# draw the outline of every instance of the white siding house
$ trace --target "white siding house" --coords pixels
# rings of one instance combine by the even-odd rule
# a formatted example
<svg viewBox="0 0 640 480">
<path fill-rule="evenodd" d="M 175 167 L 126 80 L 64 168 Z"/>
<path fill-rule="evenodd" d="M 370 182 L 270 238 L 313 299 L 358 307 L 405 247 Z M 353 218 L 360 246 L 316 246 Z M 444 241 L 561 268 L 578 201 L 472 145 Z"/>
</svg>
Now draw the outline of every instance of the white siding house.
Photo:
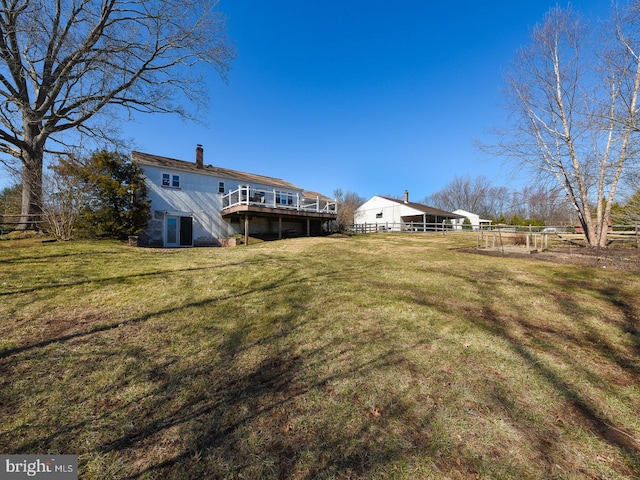
<svg viewBox="0 0 640 480">
<path fill-rule="evenodd" d="M 148 187 L 152 216 L 147 229 L 140 235 L 138 243 L 142 246 L 179 247 L 220 245 L 222 239 L 239 234 L 278 238 L 288 235 L 308 235 L 321 233 L 326 223 L 336 218 L 337 214 L 335 202 L 320 194 L 305 191 L 300 187 L 280 179 L 226 169 L 204 164 L 204 151 L 199 144 L 196 149 L 195 161 L 185 161 L 139 152 L 132 152 L 132 158 L 144 171 L 146 183 Z"/>
<path fill-rule="evenodd" d="M 492 225 L 492 221 L 490 220 L 480 218 L 479 215 L 460 209 L 458 209 L 453 212 L 454 213 L 463 217 L 451 221 L 456 229 L 462 229 L 464 223 L 464 219 L 468 218 L 471 224 L 472 230 L 479 230 L 481 226 L 483 227 Z"/>
<path fill-rule="evenodd" d="M 409 202 L 409 193 L 405 191 L 403 200 L 396 199 L 380 196 L 374 196 L 354 211 L 354 223 L 357 229 L 361 227 L 365 231 L 376 230 L 380 231 L 423 230 L 433 230 L 441 227 L 446 222 L 461 218 L 459 215 L 414 202 Z"/>
</svg>

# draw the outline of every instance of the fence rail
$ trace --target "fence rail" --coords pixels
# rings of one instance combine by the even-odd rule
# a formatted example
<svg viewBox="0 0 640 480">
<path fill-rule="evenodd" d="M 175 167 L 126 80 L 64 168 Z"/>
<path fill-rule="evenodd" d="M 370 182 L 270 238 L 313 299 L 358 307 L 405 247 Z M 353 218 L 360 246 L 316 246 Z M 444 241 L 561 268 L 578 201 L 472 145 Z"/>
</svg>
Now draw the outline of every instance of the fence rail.
<svg viewBox="0 0 640 480">
<path fill-rule="evenodd" d="M 453 230 L 452 226 L 441 223 L 401 222 L 403 223 L 386 222 L 384 223 L 369 223 L 353 224 L 351 230 L 355 233 L 397 232 L 442 232 L 448 230 Z"/>
<path fill-rule="evenodd" d="M 526 226 L 518 225 L 483 225 L 479 226 L 455 225 L 447 224 L 443 222 L 435 223 L 407 222 L 385 222 L 383 223 L 366 223 L 352 224 L 351 230 L 357 233 L 394 232 L 407 232 L 480 231 L 489 232 L 493 231 L 507 233 L 538 233 L 577 234 L 582 233 L 580 226 L 556 226 L 550 225 L 536 226 L 530 225 Z M 618 224 L 609 226 L 608 233 L 627 235 L 636 235 L 640 230 L 640 223 L 635 224 Z"/>
<path fill-rule="evenodd" d="M 465 236 L 469 241 L 475 243 L 476 248 L 492 250 L 510 248 L 516 248 L 529 253 L 573 246 L 582 247 L 587 246 L 586 239 L 583 233 L 576 233 L 575 227 L 559 226 L 508 226 L 504 225 L 478 228 L 459 228 L 455 226 L 438 223 L 423 224 L 415 223 L 369 223 L 353 224 L 351 232 L 364 234 L 402 232 L 415 233 L 429 233 L 443 235 Z M 618 245 L 629 245 L 640 250 L 640 224 L 632 225 L 614 225 L 608 232 L 607 236 L 609 244 Z"/>
<path fill-rule="evenodd" d="M 16 214 L 4 214 L 0 216 L 0 235 L 14 230 L 18 230 L 21 226 L 25 226 L 28 229 L 39 229 L 44 222 L 45 214 L 28 214 L 29 220 L 27 221 L 23 221 L 24 215 Z"/>
</svg>

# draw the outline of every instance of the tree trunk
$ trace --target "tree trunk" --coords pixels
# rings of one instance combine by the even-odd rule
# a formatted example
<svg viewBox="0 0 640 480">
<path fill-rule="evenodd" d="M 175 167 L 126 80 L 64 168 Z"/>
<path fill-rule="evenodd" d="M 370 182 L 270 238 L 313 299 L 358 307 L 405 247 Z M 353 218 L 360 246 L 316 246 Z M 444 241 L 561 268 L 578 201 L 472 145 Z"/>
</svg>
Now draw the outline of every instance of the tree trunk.
<svg viewBox="0 0 640 480">
<path fill-rule="evenodd" d="M 608 217 L 604 216 L 602 220 L 598 225 L 598 243 L 597 248 L 606 248 L 608 245 L 608 234 L 609 224 Z"/>
<path fill-rule="evenodd" d="M 17 228 L 20 230 L 35 230 L 39 229 L 42 213 L 42 199 L 43 159 L 44 153 L 41 148 L 30 154 L 23 150 L 22 167 L 22 199 L 20 223 Z"/>
</svg>

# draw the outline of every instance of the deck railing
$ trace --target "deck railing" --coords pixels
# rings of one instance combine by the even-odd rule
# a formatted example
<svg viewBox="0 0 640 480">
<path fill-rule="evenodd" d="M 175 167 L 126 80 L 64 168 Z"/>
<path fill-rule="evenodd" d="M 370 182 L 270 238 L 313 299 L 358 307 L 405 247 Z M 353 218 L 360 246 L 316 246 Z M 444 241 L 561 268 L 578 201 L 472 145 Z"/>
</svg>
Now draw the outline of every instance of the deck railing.
<svg viewBox="0 0 640 480">
<path fill-rule="evenodd" d="M 238 189 L 230 191 L 222 196 L 223 210 L 229 208 L 240 205 L 247 205 L 289 210 L 323 213 L 333 214 L 337 214 L 337 203 L 333 201 L 318 197 L 310 197 L 304 196 L 298 193 L 294 193 L 272 189 L 260 189 L 247 186 L 240 186 Z"/>
</svg>

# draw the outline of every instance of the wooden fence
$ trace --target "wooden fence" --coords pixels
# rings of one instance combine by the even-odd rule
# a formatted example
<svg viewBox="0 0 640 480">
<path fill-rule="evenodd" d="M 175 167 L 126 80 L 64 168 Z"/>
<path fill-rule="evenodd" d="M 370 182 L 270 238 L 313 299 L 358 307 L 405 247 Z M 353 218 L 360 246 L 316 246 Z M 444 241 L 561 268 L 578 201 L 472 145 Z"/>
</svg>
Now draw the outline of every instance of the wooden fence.
<svg viewBox="0 0 640 480">
<path fill-rule="evenodd" d="M 502 243 L 519 244 L 531 249 L 547 249 L 550 242 L 565 242 L 577 244 L 584 239 L 584 234 L 577 232 L 575 226 L 527 226 L 495 225 L 478 227 L 451 225 L 443 223 L 420 223 L 416 222 L 398 223 L 385 222 L 387 223 L 368 223 L 354 224 L 351 229 L 352 232 L 365 234 L 398 232 L 456 234 L 471 233 L 477 236 L 477 245 L 481 247 L 490 248 Z M 640 248 L 640 223 L 631 225 L 614 225 L 609 228 L 608 237 L 610 243 L 630 243 Z"/>
<path fill-rule="evenodd" d="M 11 214 L 0 215 L 0 234 L 4 234 L 8 232 L 20 229 L 23 225 L 28 230 L 37 230 L 41 228 L 45 214 L 32 214 L 28 216 L 31 218 L 28 222 L 23 222 L 23 215 Z"/>
<path fill-rule="evenodd" d="M 355 233 L 397 232 L 435 232 L 452 231 L 453 229 L 452 225 L 447 225 L 443 223 L 406 222 L 400 223 L 387 222 L 385 223 L 368 223 L 354 224 L 351 229 Z"/>
</svg>

